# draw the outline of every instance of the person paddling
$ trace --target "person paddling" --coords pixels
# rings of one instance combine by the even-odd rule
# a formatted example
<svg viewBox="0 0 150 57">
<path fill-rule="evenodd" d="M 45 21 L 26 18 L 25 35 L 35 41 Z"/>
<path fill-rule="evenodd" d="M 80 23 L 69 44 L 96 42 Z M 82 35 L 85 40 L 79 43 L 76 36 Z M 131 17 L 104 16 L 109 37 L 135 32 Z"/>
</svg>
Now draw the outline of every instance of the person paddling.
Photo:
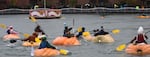
<svg viewBox="0 0 150 57">
<path fill-rule="evenodd" d="M 27 38 L 26 38 L 21 41 L 27 41 L 32 42 L 36 42 L 35 39 L 38 35 L 39 34 L 35 32 Z"/>
<path fill-rule="evenodd" d="M 64 30 L 64 35 L 62 36 L 69 38 L 74 36 L 75 35 L 70 32 L 72 29 L 72 27 L 68 28 L 68 26 L 66 26 Z"/>
<path fill-rule="evenodd" d="M 18 34 L 18 32 L 14 30 L 13 26 L 9 26 L 7 32 L 7 34 Z"/>
<path fill-rule="evenodd" d="M 52 46 L 47 40 L 46 35 L 43 35 L 41 38 L 42 42 L 40 44 L 39 49 L 45 48 L 49 48 L 56 49 L 56 47 Z"/>
<path fill-rule="evenodd" d="M 108 32 L 104 31 L 103 25 L 102 27 L 101 25 L 101 30 L 94 34 L 94 36 L 103 35 L 110 34 Z"/>
<path fill-rule="evenodd" d="M 142 26 L 141 25 L 138 29 L 137 33 L 139 34 L 133 38 L 135 39 L 131 40 L 130 44 L 131 43 L 138 44 L 139 43 L 143 43 L 147 44 L 146 39 L 148 39 L 148 37 L 144 34 L 144 30 Z"/>
<path fill-rule="evenodd" d="M 44 31 L 42 30 L 40 25 L 37 25 L 34 30 L 34 32 L 38 32 L 39 33 Z"/>
<path fill-rule="evenodd" d="M 78 31 L 78 34 L 75 36 L 79 38 L 81 35 L 82 37 L 83 32 L 85 32 L 85 27 L 82 27 L 82 29 L 79 33 Z"/>
</svg>

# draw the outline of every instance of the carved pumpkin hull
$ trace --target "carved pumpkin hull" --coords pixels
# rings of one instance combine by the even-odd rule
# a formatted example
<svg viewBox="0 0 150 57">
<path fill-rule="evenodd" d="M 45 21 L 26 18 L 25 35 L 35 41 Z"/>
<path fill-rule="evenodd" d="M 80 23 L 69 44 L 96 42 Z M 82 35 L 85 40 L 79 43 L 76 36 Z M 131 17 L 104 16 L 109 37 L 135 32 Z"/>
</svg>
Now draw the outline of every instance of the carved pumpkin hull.
<svg viewBox="0 0 150 57">
<path fill-rule="evenodd" d="M 107 43 L 111 42 L 114 42 L 114 40 L 111 35 L 107 34 L 108 35 L 99 35 L 94 38 L 93 37 L 93 42 L 107 42 L 105 43 L 109 42 Z"/>
<path fill-rule="evenodd" d="M 36 49 L 34 52 L 34 56 L 39 57 L 45 57 L 56 56 L 60 54 L 58 50 L 53 49 L 49 48 L 44 48 L 42 49 Z"/>
<path fill-rule="evenodd" d="M 150 18 L 150 16 L 137 16 L 137 18 L 145 19 Z"/>
<path fill-rule="evenodd" d="M 39 46 L 41 44 L 38 42 L 33 42 L 33 43 L 26 41 L 25 40 L 22 44 L 22 46 L 27 47 L 35 46 Z"/>
<path fill-rule="evenodd" d="M 52 44 L 57 45 L 80 45 L 80 43 L 77 39 L 76 37 L 66 38 L 68 37 L 58 37 L 52 41 Z"/>
<path fill-rule="evenodd" d="M 125 50 L 126 53 L 134 55 L 146 55 L 150 54 L 150 45 L 148 44 L 141 43 L 136 45 L 132 44 L 129 44 Z"/>
<path fill-rule="evenodd" d="M 4 36 L 3 37 L 3 41 L 5 41 L 13 39 L 20 39 L 20 37 L 16 34 L 8 34 Z"/>
</svg>

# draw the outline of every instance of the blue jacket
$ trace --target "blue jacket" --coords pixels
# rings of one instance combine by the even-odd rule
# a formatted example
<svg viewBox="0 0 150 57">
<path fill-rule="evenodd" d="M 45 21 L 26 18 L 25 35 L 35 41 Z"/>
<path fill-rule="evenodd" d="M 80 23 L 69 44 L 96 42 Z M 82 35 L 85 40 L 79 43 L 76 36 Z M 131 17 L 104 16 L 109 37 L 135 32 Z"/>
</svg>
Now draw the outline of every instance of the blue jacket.
<svg viewBox="0 0 150 57">
<path fill-rule="evenodd" d="M 45 48 L 49 48 L 56 49 L 56 48 L 48 43 L 49 42 L 45 40 L 41 40 L 43 41 L 40 43 L 39 49 Z"/>
</svg>

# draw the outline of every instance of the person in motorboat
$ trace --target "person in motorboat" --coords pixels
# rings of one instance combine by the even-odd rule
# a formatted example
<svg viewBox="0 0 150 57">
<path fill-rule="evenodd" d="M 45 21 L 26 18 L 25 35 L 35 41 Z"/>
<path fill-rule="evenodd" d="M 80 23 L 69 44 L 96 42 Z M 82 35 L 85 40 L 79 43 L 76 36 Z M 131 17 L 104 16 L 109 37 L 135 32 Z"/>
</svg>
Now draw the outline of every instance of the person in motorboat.
<svg viewBox="0 0 150 57">
<path fill-rule="evenodd" d="M 94 36 L 103 35 L 110 34 L 108 32 L 104 31 L 103 25 L 102 27 L 101 25 L 101 30 L 94 34 Z"/>
<path fill-rule="evenodd" d="M 146 40 L 148 39 L 147 35 L 145 33 L 144 35 L 144 30 L 142 26 L 141 25 L 138 29 L 137 33 L 139 34 L 133 38 L 135 39 L 131 40 L 130 44 L 131 43 L 138 44 L 139 43 L 143 43 L 147 44 Z"/>
<path fill-rule="evenodd" d="M 7 32 L 7 34 L 18 34 L 18 32 L 14 30 L 13 26 L 9 26 Z"/>
<path fill-rule="evenodd" d="M 41 38 L 42 42 L 40 44 L 39 49 L 45 48 L 49 48 L 56 49 L 56 47 L 52 46 L 47 40 L 46 34 L 45 36 L 44 34 Z"/>
<path fill-rule="evenodd" d="M 75 35 L 70 32 L 72 29 L 72 27 L 68 28 L 68 26 L 66 26 L 64 30 L 64 35 L 62 36 L 69 38 L 70 38 L 74 36 Z"/>
</svg>

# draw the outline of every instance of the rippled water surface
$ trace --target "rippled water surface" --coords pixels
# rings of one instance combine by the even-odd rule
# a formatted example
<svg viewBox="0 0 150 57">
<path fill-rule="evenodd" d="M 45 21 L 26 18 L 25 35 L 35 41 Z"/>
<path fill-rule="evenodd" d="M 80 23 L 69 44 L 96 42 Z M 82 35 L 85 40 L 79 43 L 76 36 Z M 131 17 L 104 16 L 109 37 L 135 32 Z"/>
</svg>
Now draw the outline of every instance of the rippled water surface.
<svg viewBox="0 0 150 57">
<path fill-rule="evenodd" d="M 126 54 L 123 50 L 123 52 L 116 52 L 115 49 L 117 46 L 123 43 L 128 43 L 137 33 L 137 29 L 139 26 L 143 26 L 145 28 L 145 32 L 150 30 L 150 19 L 140 19 L 135 17 L 139 15 L 135 15 L 133 14 L 123 15 L 109 15 L 104 18 L 101 18 L 100 15 L 92 14 L 63 14 L 61 19 L 49 19 L 39 20 L 37 21 L 48 36 L 49 37 L 48 40 L 50 42 L 55 38 L 63 34 L 64 24 L 65 23 L 69 26 L 73 26 L 73 19 L 75 20 L 74 29 L 76 29 L 80 26 L 84 26 L 86 29 L 86 31 L 89 31 L 95 29 L 100 28 L 100 26 L 104 26 L 105 30 L 110 32 L 110 33 L 115 40 L 115 42 L 113 43 L 95 43 L 82 40 L 79 41 L 81 41 L 81 45 L 79 46 L 58 46 L 56 47 L 66 49 L 72 52 L 72 55 L 65 56 L 61 55 L 55 57 L 150 57 L 149 55 L 147 56 L 135 56 Z M 20 32 L 27 33 L 31 34 L 36 26 L 36 24 L 32 22 L 28 19 L 28 15 L 0 15 L 0 24 L 4 24 L 8 26 L 10 25 L 14 26 L 15 29 Z M 21 45 L 21 41 L 17 41 L 16 46 L 12 47 L 8 47 L 8 42 L 3 42 L 1 39 L 0 41 L 0 57 L 31 57 L 30 54 L 31 48 L 29 47 L 22 47 Z M 3 37 L 6 33 L 6 29 L 4 29 L 0 28 L 0 37 Z M 114 34 L 110 31 L 114 29 L 119 29 L 120 31 L 120 33 L 118 34 Z M 150 37 L 150 33 L 147 33 L 148 37 Z M 150 39 L 148 39 L 147 42 L 150 43 Z M 20 36 L 23 38 L 23 37 L 21 34 Z"/>
</svg>

